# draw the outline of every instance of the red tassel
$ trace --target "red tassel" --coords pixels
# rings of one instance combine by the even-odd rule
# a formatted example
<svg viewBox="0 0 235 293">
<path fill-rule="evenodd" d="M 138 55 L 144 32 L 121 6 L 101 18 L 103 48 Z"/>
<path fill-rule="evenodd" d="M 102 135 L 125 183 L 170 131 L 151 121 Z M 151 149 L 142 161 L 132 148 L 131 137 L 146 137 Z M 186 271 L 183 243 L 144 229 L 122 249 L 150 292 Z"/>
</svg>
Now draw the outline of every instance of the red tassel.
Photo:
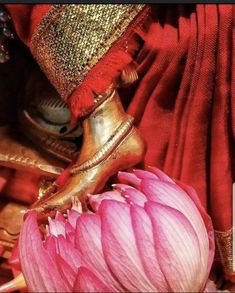
<svg viewBox="0 0 235 293">
<path fill-rule="evenodd" d="M 111 51 L 106 55 L 97 63 L 95 67 L 90 70 L 88 75 L 84 79 L 81 85 L 79 85 L 70 97 L 68 101 L 68 104 L 72 114 L 71 124 L 77 122 L 77 118 L 82 116 L 86 113 L 88 109 L 92 107 L 94 103 L 94 93 L 98 94 L 102 94 L 107 89 L 118 74 L 132 61 L 132 57 L 127 53 L 122 51 L 112 52 Z"/>
</svg>

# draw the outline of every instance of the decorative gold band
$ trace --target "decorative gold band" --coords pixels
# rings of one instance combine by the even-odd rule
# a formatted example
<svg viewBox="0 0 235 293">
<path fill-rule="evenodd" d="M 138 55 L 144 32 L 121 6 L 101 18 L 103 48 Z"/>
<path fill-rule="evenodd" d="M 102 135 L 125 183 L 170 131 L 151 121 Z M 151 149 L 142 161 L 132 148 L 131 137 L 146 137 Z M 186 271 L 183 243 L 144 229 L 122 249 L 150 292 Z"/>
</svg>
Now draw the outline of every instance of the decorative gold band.
<svg viewBox="0 0 235 293">
<path fill-rule="evenodd" d="M 119 127 L 116 133 L 110 139 L 95 155 L 95 156 L 81 165 L 74 164 L 70 171 L 71 174 L 76 174 L 80 172 L 85 171 L 97 165 L 107 158 L 111 153 L 117 146 L 127 135 L 133 127 L 133 123 L 134 119 L 133 117 L 129 116 Z"/>
<path fill-rule="evenodd" d="M 219 253 L 220 259 L 221 262 L 225 273 L 229 275 L 235 275 L 235 271 L 233 269 L 233 248 L 232 244 L 233 240 L 233 228 L 229 229 L 231 230 L 225 231 L 215 231 L 215 239 L 217 248 Z"/>
<path fill-rule="evenodd" d="M 54 5 L 50 10 L 43 18 L 37 27 L 32 38 L 31 45 L 31 50 L 33 55 L 51 82 L 62 97 L 65 101 L 72 92 L 83 79 L 89 71 L 107 52 L 112 45 L 125 31 L 132 21 L 145 6 L 141 4 L 136 5 L 124 4 L 76 4 L 70 5 Z"/>
</svg>

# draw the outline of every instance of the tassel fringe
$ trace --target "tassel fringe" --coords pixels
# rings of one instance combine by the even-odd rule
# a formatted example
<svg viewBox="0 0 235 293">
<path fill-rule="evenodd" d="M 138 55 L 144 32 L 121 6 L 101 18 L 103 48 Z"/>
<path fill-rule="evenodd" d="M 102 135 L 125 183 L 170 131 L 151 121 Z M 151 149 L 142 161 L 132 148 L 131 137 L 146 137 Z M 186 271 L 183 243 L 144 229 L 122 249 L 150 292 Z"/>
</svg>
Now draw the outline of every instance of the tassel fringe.
<svg viewBox="0 0 235 293">
<path fill-rule="evenodd" d="M 70 109 L 72 114 L 71 123 L 76 123 L 77 119 L 85 115 L 88 109 L 94 105 L 94 93 L 98 94 L 102 94 L 109 87 L 112 82 L 129 63 L 132 62 L 132 57 L 128 53 L 121 51 L 115 52 L 110 52 L 99 61 L 94 68 L 92 68 L 87 76 L 86 76 L 81 85 L 79 85 L 73 93 L 68 100 L 68 105 Z"/>
</svg>

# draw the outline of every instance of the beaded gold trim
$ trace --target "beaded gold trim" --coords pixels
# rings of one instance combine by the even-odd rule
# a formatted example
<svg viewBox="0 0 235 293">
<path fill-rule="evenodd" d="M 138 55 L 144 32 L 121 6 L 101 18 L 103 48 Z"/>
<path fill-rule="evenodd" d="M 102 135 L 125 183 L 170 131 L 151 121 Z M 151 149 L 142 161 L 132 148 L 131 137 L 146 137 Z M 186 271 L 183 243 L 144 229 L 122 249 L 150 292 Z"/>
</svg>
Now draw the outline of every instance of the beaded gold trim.
<svg viewBox="0 0 235 293">
<path fill-rule="evenodd" d="M 215 238 L 216 244 L 219 254 L 222 265 L 225 273 L 231 275 L 235 275 L 235 271 L 233 271 L 233 245 L 232 247 L 233 239 L 233 228 L 229 229 L 231 230 L 223 231 L 215 231 Z"/>
<path fill-rule="evenodd" d="M 122 35 L 133 20 L 145 6 L 141 4 L 136 5 L 124 4 L 76 4 L 68 5 L 54 5 L 43 18 L 35 30 L 31 43 L 31 50 L 33 55 L 51 82 L 60 94 L 62 98 L 66 100 L 71 93 L 84 78 L 92 67 L 104 56 L 115 41 Z"/>
</svg>

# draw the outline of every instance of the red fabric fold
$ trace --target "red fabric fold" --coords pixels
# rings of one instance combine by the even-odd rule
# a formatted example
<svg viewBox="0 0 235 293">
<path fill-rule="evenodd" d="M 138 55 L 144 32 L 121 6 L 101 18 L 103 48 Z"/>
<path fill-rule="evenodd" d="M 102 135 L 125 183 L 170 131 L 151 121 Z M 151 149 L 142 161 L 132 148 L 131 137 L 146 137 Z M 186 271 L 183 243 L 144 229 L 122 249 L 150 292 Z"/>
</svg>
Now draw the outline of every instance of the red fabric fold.
<svg viewBox="0 0 235 293">
<path fill-rule="evenodd" d="M 231 206 L 232 194 L 232 182 L 234 182 L 234 139 L 234 125 L 232 118 L 234 114 L 234 97 L 232 89 L 233 85 L 231 79 L 234 75 L 234 66 L 230 66 L 235 55 L 232 52 L 232 41 L 234 25 L 234 15 L 232 15 L 232 5 L 177 5 L 175 10 L 168 11 L 162 15 L 162 19 L 156 19 L 150 29 L 143 48 L 137 59 L 140 79 L 128 109 L 129 113 L 135 117 L 137 125 L 145 137 L 148 145 L 144 164 L 158 166 L 171 176 L 196 188 L 203 204 L 210 211 L 216 230 L 227 230 L 231 228 L 232 214 Z M 178 19 L 177 25 L 174 20 Z"/>
<path fill-rule="evenodd" d="M 118 51 L 113 54 L 106 56 L 93 68 L 91 70 L 80 85 L 76 89 L 68 99 L 68 105 L 71 111 L 72 115 L 71 123 L 76 124 L 78 118 L 82 117 L 91 109 L 94 104 L 94 93 L 99 94 L 103 94 L 111 84 L 113 80 L 117 77 L 118 73 L 129 64 L 132 60 L 131 56 L 123 51 Z"/>
<path fill-rule="evenodd" d="M 33 33 L 37 25 L 45 14 L 47 13 L 50 8 L 51 8 L 52 4 L 31 4 L 33 5 L 25 4 L 5 4 L 6 9 L 8 10 L 12 18 L 14 23 L 14 27 L 19 37 L 25 44 L 29 46 L 32 36 Z"/>
</svg>

